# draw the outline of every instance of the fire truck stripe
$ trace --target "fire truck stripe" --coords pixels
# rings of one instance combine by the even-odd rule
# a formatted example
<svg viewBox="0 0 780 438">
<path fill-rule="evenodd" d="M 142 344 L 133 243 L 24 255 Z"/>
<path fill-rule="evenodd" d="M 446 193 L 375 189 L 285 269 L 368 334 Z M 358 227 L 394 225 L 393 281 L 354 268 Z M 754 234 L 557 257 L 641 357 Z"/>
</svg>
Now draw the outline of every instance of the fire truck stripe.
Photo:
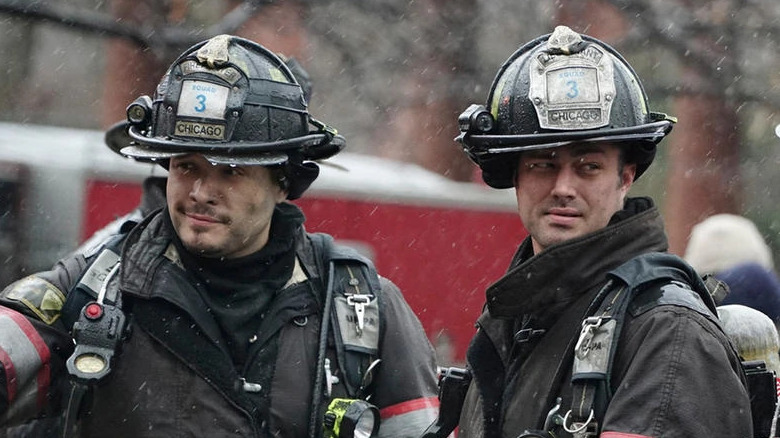
<svg viewBox="0 0 780 438">
<path fill-rule="evenodd" d="M 13 369 L 14 379 L 8 379 L 9 401 L 13 401 L 16 397 L 21 386 L 27 386 L 35 380 L 35 390 L 39 406 L 44 402 L 50 379 L 49 374 L 50 353 L 45 343 L 33 326 L 22 314 L 7 308 L 0 307 L 0 333 L 4 333 L 0 340 L 0 348 L 3 352 L 2 362 L 5 369 Z"/>
</svg>

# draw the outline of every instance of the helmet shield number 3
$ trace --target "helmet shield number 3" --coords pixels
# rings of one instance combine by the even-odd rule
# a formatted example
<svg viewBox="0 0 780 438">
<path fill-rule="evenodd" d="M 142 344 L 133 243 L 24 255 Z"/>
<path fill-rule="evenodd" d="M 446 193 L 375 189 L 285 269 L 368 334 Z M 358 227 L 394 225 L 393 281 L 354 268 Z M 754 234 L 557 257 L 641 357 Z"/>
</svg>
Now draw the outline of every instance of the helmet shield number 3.
<svg viewBox="0 0 780 438">
<path fill-rule="evenodd" d="M 563 130 L 576 130 L 602 127 L 609 124 L 611 107 L 615 97 L 615 89 L 612 59 L 598 46 L 591 44 L 579 51 L 575 48 L 583 44 L 582 36 L 562 26 L 548 40 L 546 49 L 540 50 L 529 64 L 529 98 L 535 108 L 541 128 Z"/>
<path fill-rule="evenodd" d="M 175 126 L 176 135 L 186 137 L 193 137 L 217 140 L 223 140 L 225 136 L 224 116 L 226 108 L 229 91 L 228 87 L 214 84 L 209 82 L 193 80 L 183 81 L 177 112 L 177 116 L 194 117 L 219 120 L 223 123 L 207 123 L 177 119 Z"/>
</svg>

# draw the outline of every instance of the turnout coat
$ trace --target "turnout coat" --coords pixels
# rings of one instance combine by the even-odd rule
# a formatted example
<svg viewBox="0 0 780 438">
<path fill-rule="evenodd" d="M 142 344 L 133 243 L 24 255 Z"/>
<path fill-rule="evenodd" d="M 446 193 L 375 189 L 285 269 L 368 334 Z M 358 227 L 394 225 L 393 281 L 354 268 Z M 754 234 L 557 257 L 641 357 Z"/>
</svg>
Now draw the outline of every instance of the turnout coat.
<svg viewBox="0 0 780 438">
<path fill-rule="evenodd" d="M 198 287 L 181 265 L 162 212 L 152 215 L 131 230 L 123 246 L 119 274 L 108 286 L 122 291 L 123 307 L 130 319 L 131 335 L 122 345 L 111 374 L 95 388 L 79 417 L 79 437 L 150 437 L 307 437 L 315 377 L 326 269 L 309 236 L 301 227 L 296 238 L 296 265 L 291 280 L 275 296 L 251 344 L 246 364 L 240 369 L 234 366 L 216 321 L 194 288 Z M 69 380 L 63 364 L 73 350 L 73 341 L 61 317 L 62 305 L 91 260 L 77 253 L 61 261 L 52 271 L 34 275 L 9 286 L 1 295 L 0 323 L 4 328 L 0 346 L 4 368 L 0 368 L 0 405 L 7 425 L 41 415 L 56 415 L 68 400 Z M 378 325 L 378 358 L 382 360 L 373 377 L 371 402 L 379 408 L 383 418 L 380 435 L 386 437 L 418 436 L 435 417 L 438 409 L 434 354 L 418 319 L 407 305 L 396 285 L 380 277 L 380 318 L 366 320 L 366 325 Z M 327 350 L 333 373 L 342 382 L 333 386 L 333 397 L 346 396 L 332 339 Z"/>
<path fill-rule="evenodd" d="M 529 239 L 521 244 L 506 274 L 487 290 L 487 306 L 477 322 L 478 330 L 469 347 L 467 358 L 474 377 L 462 411 L 459 438 L 490 437 L 516 438 L 527 430 L 541 430 L 558 396 L 562 398 L 560 416 L 572 408 L 572 352 L 587 310 L 597 293 L 606 284 L 607 274 L 629 261 L 621 272 L 641 277 L 664 271 L 665 280 L 659 284 L 647 278 L 640 281 L 653 285 L 649 293 L 642 293 L 631 303 L 617 346 L 611 379 L 613 397 L 601 422 L 601 437 L 619 438 L 714 437 L 752 437 L 750 407 L 739 358 L 713 315 L 712 303 L 705 303 L 691 285 L 702 285 L 694 271 L 680 260 L 667 266 L 654 266 L 645 262 L 629 263 L 635 257 L 667 250 L 667 244 L 661 218 L 649 198 L 628 199 L 627 208 L 617 214 L 606 228 L 548 248 L 538 255 L 533 255 Z M 567 437 L 572 435 L 558 428 L 556 437 Z M 672 260 L 669 255 L 648 260 Z"/>
</svg>

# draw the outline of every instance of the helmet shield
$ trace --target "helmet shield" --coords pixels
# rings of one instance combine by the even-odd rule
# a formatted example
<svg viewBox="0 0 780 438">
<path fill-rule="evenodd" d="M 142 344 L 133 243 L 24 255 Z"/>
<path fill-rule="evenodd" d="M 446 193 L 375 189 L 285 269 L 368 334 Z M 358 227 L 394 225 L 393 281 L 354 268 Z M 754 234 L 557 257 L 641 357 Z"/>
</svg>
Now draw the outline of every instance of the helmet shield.
<svg viewBox="0 0 780 438">
<path fill-rule="evenodd" d="M 485 182 L 496 188 L 512 188 L 518 154 L 527 150 L 554 148 L 578 142 L 607 141 L 625 145 L 627 161 L 637 164 L 637 179 L 654 159 L 656 144 L 671 130 L 673 118 L 649 112 L 645 93 L 637 76 L 628 63 L 611 47 L 593 38 L 575 33 L 566 26 L 558 26 L 554 33 L 537 38 L 520 48 L 502 66 L 494 80 L 486 107 L 470 107 L 470 111 L 484 111 L 483 117 L 493 118 L 492 123 L 468 123 L 466 119 L 475 120 L 473 116 L 461 115 L 461 134 L 458 138 L 469 157 L 481 167 Z"/>
</svg>

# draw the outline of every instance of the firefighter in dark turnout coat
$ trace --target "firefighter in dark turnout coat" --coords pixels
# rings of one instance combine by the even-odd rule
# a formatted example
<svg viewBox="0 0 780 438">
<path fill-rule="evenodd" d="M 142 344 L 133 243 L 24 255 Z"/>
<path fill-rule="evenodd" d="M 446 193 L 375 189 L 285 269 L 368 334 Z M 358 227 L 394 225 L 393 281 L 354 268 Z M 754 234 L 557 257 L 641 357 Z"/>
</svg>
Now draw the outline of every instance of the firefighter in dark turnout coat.
<svg viewBox="0 0 780 438">
<path fill-rule="evenodd" d="M 73 436 L 164 437 L 305 437 L 322 435 L 325 412 L 341 417 L 328 407 L 332 399 L 370 400 L 382 418 L 377 437 L 417 436 L 437 413 L 434 353 L 420 324 L 393 283 L 376 275 L 370 262 L 324 235 L 306 233 L 302 211 L 284 200 L 298 198 L 318 175 L 317 161 L 341 151 L 345 141 L 330 128 L 309 117 L 301 89 L 282 60 L 256 43 L 224 34 L 190 48 L 175 61 L 159 85 L 154 100 L 143 96 L 128 107 L 128 120 L 106 133 L 109 144 L 126 143 L 120 153 L 138 160 L 157 162 L 169 170 L 164 207 L 90 251 L 79 251 L 59 262 L 52 271 L 32 275 L 7 287 L 0 296 L 0 362 L 0 410 L 5 424 L 65 412 L 65 433 Z"/>
<path fill-rule="evenodd" d="M 519 213 L 530 236 L 521 244 L 506 274 L 487 290 L 485 308 L 466 356 L 473 376 L 461 415 L 459 437 L 598 437 L 607 438 L 752 437 L 750 405 L 740 361 L 717 319 L 713 301 L 698 274 L 679 258 L 665 253 L 667 242 L 661 217 L 650 198 L 627 198 L 627 191 L 653 160 L 657 143 L 671 130 L 673 118 L 647 111 L 647 101 L 638 78 L 621 56 L 606 44 L 562 26 L 520 48 L 499 70 L 485 107 L 473 105 L 460 116 L 461 141 L 467 154 L 481 167 L 484 180 L 495 188 L 516 188 Z M 587 319 L 597 309 L 612 309 L 608 294 L 632 294 L 614 342 L 592 342 L 593 337 L 615 332 L 609 318 Z M 595 369 L 605 364 L 587 364 L 588 354 L 607 361 L 612 348 L 615 352 L 599 393 L 574 392 L 574 385 L 593 378 L 574 366 L 575 358 Z"/>
</svg>

